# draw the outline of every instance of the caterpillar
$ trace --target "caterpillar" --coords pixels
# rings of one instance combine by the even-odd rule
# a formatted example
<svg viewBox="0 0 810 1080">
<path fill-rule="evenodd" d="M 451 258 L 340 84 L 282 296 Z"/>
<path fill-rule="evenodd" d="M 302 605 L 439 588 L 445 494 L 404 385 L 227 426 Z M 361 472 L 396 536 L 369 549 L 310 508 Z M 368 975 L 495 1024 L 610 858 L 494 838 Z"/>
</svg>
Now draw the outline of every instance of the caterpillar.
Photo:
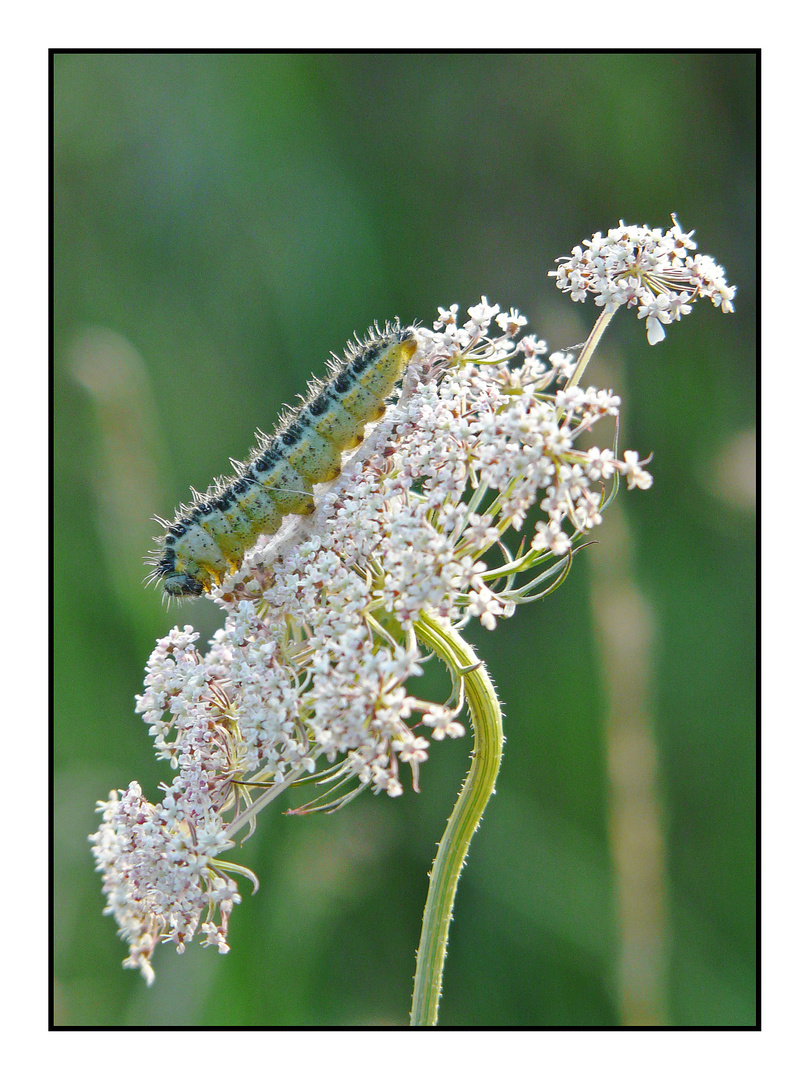
<svg viewBox="0 0 810 1080">
<path fill-rule="evenodd" d="M 402 328 L 396 320 L 381 331 L 376 323 L 364 340 L 348 343 L 342 360 L 332 356 L 326 381 L 313 380 L 301 405 L 282 416 L 272 437 L 257 431 L 258 444 L 244 466 L 232 460 L 238 475 L 215 481 L 202 496 L 192 490 L 193 504 L 179 507 L 173 522 L 155 519 L 166 531 L 146 560 L 153 568 L 146 580 L 161 584 L 167 598 L 196 597 L 221 583 L 227 573 L 240 569 L 245 553 L 262 534 L 273 535 L 287 514 L 308 515 L 314 511 L 313 484 L 334 480 L 341 472 L 343 451 L 361 444 L 366 424 L 383 416 L 388 398 L 417 350 L 417 341 L 413 327 Z"/>
</svg>

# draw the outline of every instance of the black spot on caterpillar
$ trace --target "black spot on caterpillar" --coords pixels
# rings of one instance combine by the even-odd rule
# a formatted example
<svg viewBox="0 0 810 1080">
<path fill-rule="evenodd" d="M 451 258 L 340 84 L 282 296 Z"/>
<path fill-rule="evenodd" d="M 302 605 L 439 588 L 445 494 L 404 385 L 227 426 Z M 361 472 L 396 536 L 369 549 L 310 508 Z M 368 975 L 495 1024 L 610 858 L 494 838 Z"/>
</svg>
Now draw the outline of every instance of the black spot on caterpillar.
<svg viewBox="0 0 810 1080">
<path fill-rule="evenodd" d="M 203 495 L 193 492 L 193 503 L 181 506 L 173 522 L 156 519 L 167 531 L 147 560 L 153 567 L 147 580 L 161 583 L 167 597 L 197 596 L 221 583 L 227 573 L 240 569 L 246 550 L 263 534 L 275 534 L 286 514 L 308 515 L 314 511 L 313 484 L 334 480 L 341 472 L 342 452 L 361 444 L 366 424 L 383 416 L 386 400 L 403 374 L 418 347 L 413 327 L 402 328 L 396 321 L 380 330 L 376 323 L 364 340 L 348 343 L 343 360 L 331 359 L 327 381 L 310 383 L 308 397 L 297 408 L 284 415 L 272 437 L 257 433 L 259 443 L 244 466 L 232 461 L 239 474 L 214 482 Z"/>
</svg>

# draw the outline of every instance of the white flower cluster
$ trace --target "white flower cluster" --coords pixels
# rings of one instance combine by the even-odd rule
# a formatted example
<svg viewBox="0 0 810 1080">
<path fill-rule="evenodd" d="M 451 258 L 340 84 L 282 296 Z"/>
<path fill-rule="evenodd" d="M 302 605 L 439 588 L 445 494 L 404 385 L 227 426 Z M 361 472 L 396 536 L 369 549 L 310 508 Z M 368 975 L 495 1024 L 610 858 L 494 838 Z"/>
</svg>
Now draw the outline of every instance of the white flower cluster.
<svg viewBox="0 0 810 1080">
<path fill-rule="evenodd" d="M 724 312 L 732 312 L 736 288 L 726 283 L 724 271 L 710 256 L 690 253 L 696 249 L 691 233 L 684 233 L 673 214 L 673 227 L 665 233 L 647 226 L 626 225 L 622 222 L 605 236 L 599 233 L 572 250 L 572 257 L 559 259 L 557 270 L 548 274 L 556 278 L 558 288 L 571 293 L 572 300 L 584 302 L 588 294 L 594 295 L 596 304 L 612 311 L 621 306 L 638 307 L 638 318 L 645 318 L 649 344 L 656 344 L 665 338 L 664 327 L 690 312 L 693 301 L 700 297 L 707 297 Z"/>
<path fill-rule="evenodd" d="M 629 487 L 648 487 L 652 480 L 634 453 L 574 445 L 603 417 L 618 418 L 620 400 L 610 391 L 553 385 L 570 377 L 575 362 L 570 354 L 546 355 L 545 343 L 519 333 L 526 320 L 514 310 L 502 313 L 483 298 L 463 325 L 457 324 L 457 305 L 443 311 L 432 330 L 418 330 L 420 348 L 400 397 L 331 484 L 316 489 L 316 514 L 289 520 L 270 542 L 256 549 L 214 595 L 228 615 L 204 656 L 198 653 L 193 628 L 175 629 L 154 650 L 137 710 L 149 725 L 159 756 L 170 761 L 178 776 L 157 807 L 146 802 L 136 784 L 100 805 L 104 822 L 92 840 L 110 911 L 130 947 L 129 966 L 139 966 L 150 979 L 152 951 L 159 940 L 173 940 L 180 948 L 193 936 L 206 905 L 221 908 L 221 925 L 202 923 L 207 939 L 224 949 L 228 915 L 238 895 L 229 874 L 241 869 L 218 859 L 261 808 L 289 786 L 316 779 L 333 785 L 311 808 L 339 806 L 365 787 L 394 796 L 401 794 L 400 766 L 409 766 L 415 790 L 430 742 L 462 735 L 463 684 L 457 677 L 447 702 L 424 701 L 405 688 L 421 674 L 426 651 L 420 642 L 420 620 L 462 622 L 474 617 L 490 630 L 528 599 L 537 582 L 565 572 L 579 540 L 601 521 L 606 482 L 624 474 Z M 539 505 L 542 515 L 517 556 L 506 545 L 519 543 L 529 515 Z M 544 572 L 526 583 L 526 576 L 542 565 Z"/>
</svg>

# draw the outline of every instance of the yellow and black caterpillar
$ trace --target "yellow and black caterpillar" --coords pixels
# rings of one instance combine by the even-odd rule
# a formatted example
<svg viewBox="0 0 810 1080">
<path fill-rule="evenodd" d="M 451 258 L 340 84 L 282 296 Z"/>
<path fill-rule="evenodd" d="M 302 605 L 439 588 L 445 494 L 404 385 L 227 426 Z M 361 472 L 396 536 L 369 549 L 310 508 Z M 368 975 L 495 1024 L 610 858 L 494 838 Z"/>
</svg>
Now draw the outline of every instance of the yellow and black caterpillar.
<svg viewBox="0 0 810 1080">
<path fill-rule="evenodd" d="M 313 484 L 334 480 L 341 472 L 342 452 L 361 444 L 366 423 L 379 419 L 385 413 L 385 401 L 403 374 L 418 347 L 413 327 L 402 328 L 396 321 L 381 330 L 375 325 L 365 340 L 348 344 L 343 361 L 332 360 L 326 382 L 311 384 L 308 398 L 296 409 L 283 417 L 273 436 L 259 435 L 260 441 L 237 476 L 215 482 L 203 496 L 195 493 L 192 506 L 181 506 L 173 522 L 156 519 L 167 529 L 148 561 L 154 566 L 148 580 L 160 582 L 169 597 L 197 596 L 221 583 L 226 574 L 240 568 L 246 550 L 263 534 L 275 534 L 286 514 L 308 515 L 314 511 Z"/>
</svg>

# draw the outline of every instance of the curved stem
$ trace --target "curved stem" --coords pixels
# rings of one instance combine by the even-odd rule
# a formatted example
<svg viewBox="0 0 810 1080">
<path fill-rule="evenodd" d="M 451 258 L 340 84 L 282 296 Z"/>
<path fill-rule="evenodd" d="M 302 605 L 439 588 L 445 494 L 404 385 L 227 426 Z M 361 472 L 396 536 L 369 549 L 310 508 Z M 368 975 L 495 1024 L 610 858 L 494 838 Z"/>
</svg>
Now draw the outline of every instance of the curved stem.
<svg viewBox="0 0 810 1080">
<path fill-rule="evenodd" d="M 273 784 L 266 788 L 259 797 L 254 800 L 249 806 L 235 817 L 228 825 L 226 831 L 226 836 L 230 839 L 244 826 L 251 823 L 262 809 L 289 787 L 300 777 L 304 774 L 306 768 L 302 766 L 290 772 L 283 782 Z"/>
<path fill-rule="evenodd" d="M 415 627 L 417 636 L 447 664 L 455 679 L 462 679 L 472 722 L 474 738 L 471 766 L 448 822 L 432 868 L 418 951 L 410 1022 L 412 1026 L 436 1026 L 449 928 L 458 882 L 471 840 L 494 789 L 502 755 L 503 737 L 501 713 L 495 689 L 485 668 L 472 649 L 448 623 L 422 614 Z"/>
</svg>

